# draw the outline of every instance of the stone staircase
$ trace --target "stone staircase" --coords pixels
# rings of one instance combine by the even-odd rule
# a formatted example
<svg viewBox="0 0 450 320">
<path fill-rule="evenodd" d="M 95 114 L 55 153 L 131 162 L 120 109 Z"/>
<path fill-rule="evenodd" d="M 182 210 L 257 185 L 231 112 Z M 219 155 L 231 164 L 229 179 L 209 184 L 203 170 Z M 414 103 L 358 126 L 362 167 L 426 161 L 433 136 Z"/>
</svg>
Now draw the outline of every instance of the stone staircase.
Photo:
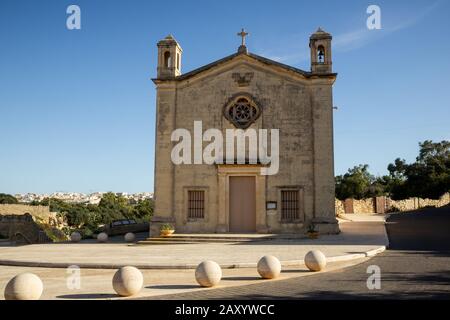
<svg viewBox="0 0 450 320">
<path fill-rule="evenodd" d="M 168 237 L 152 237 L 137 242 L 138 245 L 149 245 L 172 244 L 183 244 L 206 243 L 240 243 L 260 241 L 281 240 L 292 240 L 306 237 L 304 235 L 294 234 L 175 234 Z"/>
</svg>

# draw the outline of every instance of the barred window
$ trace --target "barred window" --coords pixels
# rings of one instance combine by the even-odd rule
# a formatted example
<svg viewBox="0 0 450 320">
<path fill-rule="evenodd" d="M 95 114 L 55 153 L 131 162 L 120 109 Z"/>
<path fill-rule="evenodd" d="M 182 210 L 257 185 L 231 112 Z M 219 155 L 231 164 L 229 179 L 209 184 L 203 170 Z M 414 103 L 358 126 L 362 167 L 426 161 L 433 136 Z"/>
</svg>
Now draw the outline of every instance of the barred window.
<svg viewBox="0 0 450 320">
<path fill-rule="evenodd" d="M 290 221 L 299 219 L 299 191 L 297 190 L 282 190 L 281 193 L 281 219 L 286 221 Z"/>
<path fill-rule="evenodd" d="M 188 193 L 188 218 L 194 219 L 198 218 L 202 219 L 204 218 L 205 196 L 205 191 L 199 190 L 189 190 Z"/>
</svg>

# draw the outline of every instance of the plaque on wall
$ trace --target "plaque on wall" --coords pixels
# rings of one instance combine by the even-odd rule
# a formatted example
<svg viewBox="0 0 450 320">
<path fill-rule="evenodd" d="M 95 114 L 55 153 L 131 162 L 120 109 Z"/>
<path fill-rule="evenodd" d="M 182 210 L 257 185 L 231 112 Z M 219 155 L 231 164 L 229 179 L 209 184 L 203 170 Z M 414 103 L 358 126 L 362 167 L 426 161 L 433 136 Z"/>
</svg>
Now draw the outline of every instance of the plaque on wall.
<svg viewBox="0 0 450 320">
<path fill-rule="evenodd" d="M 267 201 L 266 204 L 266 209 L 269 210 L 273 210 L 277 209 L 277 202 L 275 201 Z"/>
</svg>

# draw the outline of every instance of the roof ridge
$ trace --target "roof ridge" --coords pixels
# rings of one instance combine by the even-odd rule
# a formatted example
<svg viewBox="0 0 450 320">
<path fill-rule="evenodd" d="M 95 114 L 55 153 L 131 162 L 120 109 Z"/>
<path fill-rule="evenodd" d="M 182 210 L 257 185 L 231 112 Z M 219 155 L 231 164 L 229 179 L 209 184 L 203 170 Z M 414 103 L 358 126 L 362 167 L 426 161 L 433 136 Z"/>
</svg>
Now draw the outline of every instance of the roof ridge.
<svg viewBox="0 0 450 320">
<path fill-rule="evenodd" d="M 207 64 L 198 68 L 192 70 L 184 74 L 166 80 L 177 81 L 181 81 L 201 73 L 214 67 L 219 64 L 227 62 L 237 57 L 242 55 L 247 56 L 265 64 L 270 65 L 277 66 L 285 69 L 302 75 L 306 77 L 310 77 L 316 74 L 288 65 L 282 63 L 268 58 L 263 57 L 253 53 L 249 53 L 237 52 Z M 157 78 L 153 81 L 159 80 L 163 81 L 167 79 L 161 79 Z M 325 76 L 330 74 L 324 74 Z"/>
</svg>

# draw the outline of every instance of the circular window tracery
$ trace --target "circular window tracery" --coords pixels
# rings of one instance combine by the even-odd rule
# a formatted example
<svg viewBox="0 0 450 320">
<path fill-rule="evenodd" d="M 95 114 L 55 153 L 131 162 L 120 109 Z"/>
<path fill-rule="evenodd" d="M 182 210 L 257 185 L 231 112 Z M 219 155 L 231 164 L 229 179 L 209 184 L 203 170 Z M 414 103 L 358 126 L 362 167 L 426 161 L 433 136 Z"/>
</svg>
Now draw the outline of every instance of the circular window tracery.
<svg viewBox="0 0 450 320">
<path fill-rule="evenodd" d="M 246 97 L 240 97 L 233 99 L 226 105 L 225 114 L 226 118 L 236 126 L 236 127 L 244 129 L 248 127 L 259 117 L 260 111 L 257 105 L 250 99 Z"/>
</svg>

